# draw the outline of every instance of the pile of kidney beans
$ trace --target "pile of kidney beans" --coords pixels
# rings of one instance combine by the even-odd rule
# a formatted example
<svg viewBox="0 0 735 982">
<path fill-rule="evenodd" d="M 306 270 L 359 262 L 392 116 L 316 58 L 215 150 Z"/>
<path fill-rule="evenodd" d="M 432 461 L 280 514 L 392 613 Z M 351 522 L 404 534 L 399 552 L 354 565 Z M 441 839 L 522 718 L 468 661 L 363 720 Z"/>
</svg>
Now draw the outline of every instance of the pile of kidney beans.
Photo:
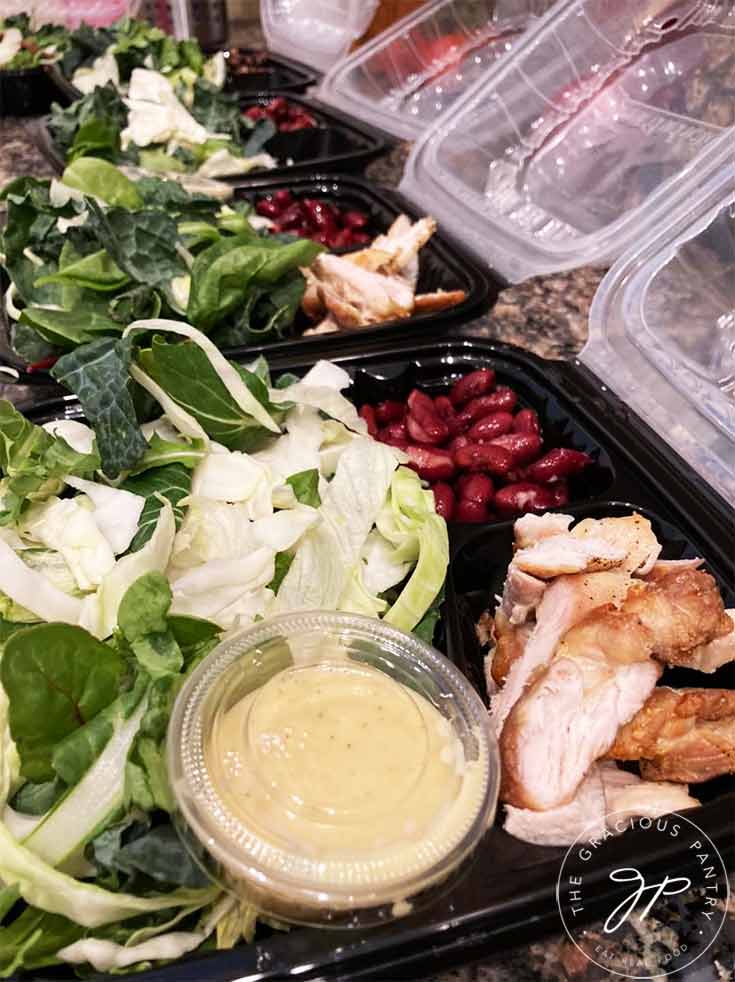
<svg viewBox="0 0 735 982">
<path fill-rule="evenodd" d="M 317 119 L 301 106 L 288 102 L 284 97 L 275 97 L 266 104 L 253 106 L 244 111 L 243 115 L 255 122 L 267 118 L 272 121 L 280 132 L 291 132 L 308 128 L 318 127 Z"/>
<path fill-rule="evenodd" d="M 288 233 L 316 241 L 333 250 L 367 245 L 373 240 L 366 230 L 369 220 L 365 213 L 356 209 L 345 210 L 319 199 L 307 197 L 298 199 L 286 188 L 267 195 L 257 202 L 255 208 L 258 214 L 268 218 L 274 223 L 272 231 Z"/>
<path fill-rule="evenodd" d="M 437 512 L 447 520 L 471 523 L 486 522 L 495 518 L 509 518 L 528 512 L 540 512 L 567 504 L 569 500 L 567 478 L 579 473 L 593 462 L 588 454 L 573 449 L 554 448 L 544 452 L 542 434 L 537 413 L 532 409 L 517 409 L 518 395 L 511 387 L 495 384 L 495 372 L 491 369 L 480 369 L 463 376 L 454 383 L 448 395 L 433 398 L 418 389 L 412 391 L 405 402 L 389 400 L 361 407 L 360 414 L 367 422 L 369 432 L 378 440 L 400 448 L 408 454 L 410 466 L 433 488 Z"/>
</svg>

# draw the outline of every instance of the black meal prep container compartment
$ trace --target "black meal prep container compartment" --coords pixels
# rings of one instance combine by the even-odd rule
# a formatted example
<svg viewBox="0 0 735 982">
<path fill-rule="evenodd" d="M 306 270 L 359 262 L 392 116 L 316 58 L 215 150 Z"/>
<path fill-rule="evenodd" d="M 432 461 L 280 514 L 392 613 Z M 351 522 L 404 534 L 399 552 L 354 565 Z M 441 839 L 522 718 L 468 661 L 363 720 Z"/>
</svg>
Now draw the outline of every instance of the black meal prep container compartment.
<svg viewBox="0 0 735 982">
<path fill-rule="evenodd" d="M 335 170 L 350 172 L 360 170 L 368 163 L 388 150 L 393 144 L 392 140 L 370 125 L 311 99 L 281 90 L 253 95 L 242 95 L 239 102 L 243 110 L 256 106 L 266 106 L 273 98 L 284 97 L 289 103 L 302 108 L 316 119 L 318 126 L 292 132 L 278 132 L 265 144 L 265 149 L 278 160 L 292 159 L 294 164 L 271 171 L 263 171 L 230 179 L 239 186 L 260 185 L 264 179 L 276 175 L 312 176 L 316 173 Z"/>
<path fill-rule="evenodd" d="M 257 71 L 239 76 L 228 74 L 225 91 L 253 94 L 278 89 L 291 92 L 304 92 L 317 81 L 318 74 L 308 67 L 290 59 L 254 49 L 240 48 L 244 54 L 254 56 L 265 56 Z M 65 104 L 75 101 L 83 95 L 63 72 L 58 64 L 51 66 L 50 75 L 53 85 Z M 225 52 L 226 59 L 229 52 Z"/>
<path fill-rule="evenodd" d="M 298 352 L 302 359 L 326 357 L 337 351 L 363 350 L 373 343 L 391 346 L 405 338 L 435 336 L 446 333 L 448 328 L 482 312 L 496 300 L 503 285 L 499 279 L 483 271 L 464 251 L 460 245 L 445 236 L 439 229 L 421 251 L 418 292 L 463 289 L 466 299 L 455 307 L 435 313 L 421 313 L 404 320 L 394 320 L 370 327 L 324 335 L 304 337 L 296 334 L 281 341 L 222 350 L 230 357 L 246 360 L 261 353 L 270 358 L 278 358 L 288 352 Z M 415 208 L 396 192 L 378 187 L 358 177 L 337 175 L 262 180 L 257 187 L 235 189 L 235 198 L 256 201 L 280 189 L 287 188 L 297 197 L 311 197 L 333 203 L 344 209 L 359 209 L 369 216 L 367 231 L 374 236 L 386 231 L 398 215 L 405 213 L 413 220 L 420 217 Z M 0 273 L 0 363 L 18 370 L 22 384 L 57 386 L 44 370 L 27 374 L 24 363 L 10 347 L 10 326 L 4 299 L 7 277 Z M 298 332 L 308 328 L 312 322 L 300 314 L 296 324 Z"/>
<path fill-rule="evenodd" d="M 636 509 L 651 519 L 667 558 L 701 556 L 721 587 L 726 607 L 735 605 L 732 558 L 735 553 L 735 515 L 730 506 L 580 363 L 549 362 L 511 346 L 470 338 L 374 347 L 369 351 L 346 353 L 337 345 L 319 354 L 341 364 L 354 378 L 348 394 L 357 404 L 390 396 L 405 397 L 415 384 L 436 395 L 467 371 L 485 366 L 495 368 L 499 383 L 515 386 L 523 403 L 537 409 L 548 443 L 560 441 L 592 453 L 597 462 L 573 489 L 572 503 L 563 510 L 579 518 L 621 514 Z M 463 878 L 433 905 L 383 927 L 359 932 L 294 928 L 286 934 L 263 932 L 250 947 L 193 956 L 135 976 L 143 982 L 266 982 L 290 979 L 389 982 L 401 979 L 422 980 L 441 969 L 471 962 L 509 945 L 527 943 L 544 934 L 562 930 L 554 894 L 565 849 L 535 846 L 519 841 L 502 831 L 502 813 L 476 852 Z M 485 525 L 449 525 L 451 559 L 442 622 L 435 644 L 463 669 L 485 697 L 482 659 L 473 624 L 500 589 L 512 550 L 512 521 Z M 670 838 L 653 853 L 648 839 L 631 830 L 601 846 L 595 870 L 589 870 L 583 923 L 611 910 L 610 903 L 624 896 L 607 877 L 612 867 L 635 865 L 643 874 L 683 872 L 697 863 Z M 722 778 L 693 789 L 705 804 L 691 813 L 694 821 L 716 843 L 727 865 L 735 851 L 732 833 L 735 805 L 732 780 Z M 710 676 L 683 671 L 667 672 L 664 678 L 675 685 L 734 686 L 731 665 Z M 26 410 L 36 422 L 82 415 L 77 399 L 68 396 Z M 271 360 L 271 370 L 304 373 L 314 361 L 294 354 Z M 72 978 L 68 970 L 46 970 L 40 978 L 50 981 Z"/>
<path fill-rule="evenodd" d="M 40 66 L 13 71 L 0 71 L 0 118 L 34 116 L 47 112 L 57 95 L 52 73 L 55 66 Z"/>
<path fill-rule="evenodd" d="M 359 170 L 389 149 L 390 139 L 368 124 L 357 121 L 336 110 L 324 107 L 319 103 L 295 97 L 281 91 L 267 94 L 244 97 L 240 100 L 243 109 L 281 95 L 302 105 L 317 118 L 320 126 L 308 130 L 286 133 L 277 133 L 264 144 L 263 150 L 279 160 L 293 160 L 292 164 L 284 164 L 270 170 L 257 171 L 250 174 L 219 178 L 221 182 L 238 187 L 259 185 L 274 178 L 285 179 L 291 176 L 315 175 L 334 170 L 345 171 Z M 48 126 L 50 116 L 45 116 L 35 121 L 29 132 L 39 149 L 59 174 L 66 167 L 64 158 L 54 142 Z"/>
</svg>

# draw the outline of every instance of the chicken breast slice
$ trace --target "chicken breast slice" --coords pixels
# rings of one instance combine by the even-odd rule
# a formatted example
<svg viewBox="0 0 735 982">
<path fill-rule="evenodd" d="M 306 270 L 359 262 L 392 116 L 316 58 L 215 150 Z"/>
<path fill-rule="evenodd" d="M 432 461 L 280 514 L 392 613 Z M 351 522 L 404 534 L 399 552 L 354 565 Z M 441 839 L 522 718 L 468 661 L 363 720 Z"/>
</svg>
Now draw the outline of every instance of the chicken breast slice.
<svg viewBox="0 0 735 982">
<path fill-rule="evenodd" d="M 414 294 L 411 287 L 399 279 L 364 269 L 343 257 L 325 253 L 318 256 L 310 268 L 322 287 L 357 310 L 362 324 L 367 324 L 410 316 L 413 309 Z M 339 311 L 332 307 L 328 296 L 323 295 L 325 305 L 333 314 L 341 324 Z"/>
<path fill-rule="evenodd" d="M 725 615 L 732 624 L 732 628 L 728 633 L 709 642 L 701 644 L 682 652 L 671 652 L 667 659 L 667 664 L 684 667 L 710 674 L 726 664 L 735 661 L 735 609 L 725 610 Z"/>
<path fill-rule="evenodd" d="M 544 513 L 540 515 L 535 515 L 529 513 L 516 520 L 514 524 L 514 539 L 517 547 L 523 549 L 530 547 L 543 539 L 566 533 L 574 520 L 573 516 L 554 513 Z"/>
<path fill-rule="evenodd" d="M 511 624 L 523 624 L 537 608 L 548 586 L 547 582 L 524 572 L 511 561 L 504 585 L 501 609 Z"/>
<path fill-rule="evenodd" d="M 733 622 L 725 613 L 721 596 L 715 580 L 710 574 L 698 569 L 684 568 L 667 574 L 651 582 L 635 582 L 629 592 L 624 605 L 625 611 L 635 615 L 652 631 L 656 639 L 654 656 L 669 664 L 687 664 L 685 652 L 732 633 Z"/>
<path fill-rule="evenodd" d="M 735 691 L 724 689 L 675 689 L 663 686 L 656 689 L 638 713 L 619 732 L 607 755 L 609 759 L 640 761 L 642 776 L 652 780 L 665 780 L 681 783 L 699 783 L 720 775 L 735 772 Z"/>
<path fill-rule="evenodd" d="M 686 569 L 696 569 L 702 566 L 704 561 L 702 558 L 691 558 L 693 559 L 675 560 L 657 560 L 649 572 L 643 577 L 648 583 L 672 573 Z"/>
<path fill-rule="evenodd" d="M 496 731 L 499 735 L 508 715 L 534 674 L 552 660 L 561 639 L 569 629 L 597 607 L 607 604 L 617 605 L 623 602 L 631 581 L 625 572 L 609 571 L 597 573 L 559 576 L 548 587 L 536 611 L 536 622 L 524 645 L 522 652 L 511 662 L 503 688 L 491 698 L 491 713 Z"/>
<path fill-rule="evenodd" d="M 644 575 L 651 570 L 659 555 L 662 547 L 655 536 L 650 521 L 636 512 L 628 516 L 599 519 L 587 519 L 578 523 L 571 532 L 573 536 L 580 539 L 605 540 L 610 546 L 623 550 L 625 554 L 624 567 L 628 572 Z"/>
<path fill-rule="evenodd" d="M 513 563 L 516 568 L 542 579 L 549 579 L 566 574 L 601 571 L 623 566 L 627 556 L 625 549 L 611 544 L 604 538 L 590 535 L 582 538 L 576 537 L 573 532 L 543 538 L 529 547 L 518 550 L 513 557 Z"/>
<path fill-rule="evenodd" d="M 569 846 L 583 835 L 589 838 L 601 838 L 606 831 L 616 831 L 615 826 L 632 817 L 647 817 L 652 819 L 701 805 L 699 801 L 688 794 L 686 786 L 671 783 L 646 781 L 635 775 L 624 771 L 609 762 L 593 765 L 569 803 L 544 812 L 521 809 L 506 805 L 505 831 L 521 840 L 544 846 Z"/>
<path fill-rule="evenodd" d="M 486 656 L 485 663 L 486 680 L 489 692 L 493 693 L 504 684 L 513 664 L 522 656 L 533 629 L 533 624 L 529 623 L 514 625 L 507 617 L 501 609 L 496 613 L 493 633 L 494 637 L 494 649 Z"/>
<path fill-rule="evenodd" d="M 612 747 L 620 727 L 638 712 L 654 688 L 662 670 L 650 657 L 653 646 L 653 635 L 636 617 L 611 608 L 596 609 L 566 634 L 548 668 L 541 672 L 511 710 L 500 736 L 500 745 L 503 768 L 501 795 L 503 800 L 517 807 L 545 811 L 570 802 L 592 764 Z"/>
</svg>

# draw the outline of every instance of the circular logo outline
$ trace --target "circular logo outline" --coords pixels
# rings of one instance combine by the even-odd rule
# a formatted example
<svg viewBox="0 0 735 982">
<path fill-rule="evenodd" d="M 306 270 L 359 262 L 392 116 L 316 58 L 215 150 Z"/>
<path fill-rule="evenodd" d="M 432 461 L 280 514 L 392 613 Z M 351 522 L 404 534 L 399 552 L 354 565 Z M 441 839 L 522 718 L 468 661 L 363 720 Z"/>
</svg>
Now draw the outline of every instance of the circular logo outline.
<svg viewBox="0 0 735 982">
<path fill-rule="evenodd" d="M 582 841 L 600 839 L 599 835 L 589 835 L 589 831 L 599 829 L 599 823 L 590 823 L 568 848 L 562 860 L 555 890 L 555 898 L 565 934 L 586 959 L 600 969 L 618 977 L 643 982 L 648 982 L 660 976 L 662 971 L 675 974 L 688 968 L 707 953 L 719 936 L 726 920 L 730 897 L 730 888 L 727 867 L 719 850 L 711 839 L 696 823 L 676 812 L 650 819 L 646 816 L 632 817 L 628 811 L 609 812 L 604 817 L 605 827 L 608 828 L 608 820 L 616 816 L 622 816 L 630 828 L 630 821 L 639 822 L 642 818 L 653 823 L 663 818 L 670 819 L 675 818 L 687 824 L 702 837 L 713 851 L 722 869 L 725 887 L 721 917 L 718 925 L 707 945 L 690 961 L 677 967 L 660 966 L 654 975 L 632 975 L 613 968 L 598 961 L 585 950 L 575 939 L 565 917 L 561 895 L 561 884 L 567 862 L 571 853 Z"/>
</svg>

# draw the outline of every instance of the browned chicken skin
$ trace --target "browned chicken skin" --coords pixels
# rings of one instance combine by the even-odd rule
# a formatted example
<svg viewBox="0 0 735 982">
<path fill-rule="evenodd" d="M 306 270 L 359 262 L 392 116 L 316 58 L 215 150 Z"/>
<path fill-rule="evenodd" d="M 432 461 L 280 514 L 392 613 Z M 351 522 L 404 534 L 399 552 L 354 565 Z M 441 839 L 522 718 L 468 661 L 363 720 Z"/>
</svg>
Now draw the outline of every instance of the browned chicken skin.
<svg viewBox="0 0 735 982">
<path fill-rule="evenodd" d="M 610 759 L 640 761 L 642 777 L 651 780 L 663 780 L 681 783 L 699 783 L 723 774 L 735 772 L 735 691 L 720 689 L 674 689 L 663 686 L 655 689 L 641 710 L 620 730 L 614 743 L 606 755 Z"/>
</svg>

